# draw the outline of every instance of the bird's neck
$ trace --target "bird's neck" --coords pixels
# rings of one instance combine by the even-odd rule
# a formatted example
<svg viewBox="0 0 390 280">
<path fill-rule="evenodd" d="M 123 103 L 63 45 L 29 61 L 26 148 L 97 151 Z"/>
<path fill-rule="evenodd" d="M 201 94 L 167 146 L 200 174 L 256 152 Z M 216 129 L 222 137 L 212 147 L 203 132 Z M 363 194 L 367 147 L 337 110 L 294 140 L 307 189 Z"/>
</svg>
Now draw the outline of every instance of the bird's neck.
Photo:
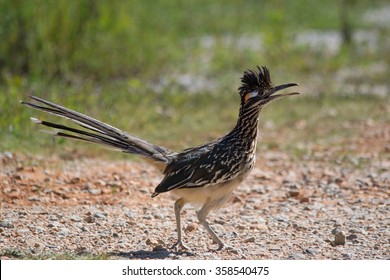
<svg viewBox="0 0 390 280">
<path fill-rule="evenodd" d="M 243 105 L 240 108 L 238 120 L 236 125 L 232 132 L 236 135 L 237 142 L 238 140 L 249 149 L 254 149 L 256 144 L 257 138 L 258 120 L 259 122 L 259 114 L 262 108 L 258 106 L 251 107 L 247 107 Z"/>
</svg>

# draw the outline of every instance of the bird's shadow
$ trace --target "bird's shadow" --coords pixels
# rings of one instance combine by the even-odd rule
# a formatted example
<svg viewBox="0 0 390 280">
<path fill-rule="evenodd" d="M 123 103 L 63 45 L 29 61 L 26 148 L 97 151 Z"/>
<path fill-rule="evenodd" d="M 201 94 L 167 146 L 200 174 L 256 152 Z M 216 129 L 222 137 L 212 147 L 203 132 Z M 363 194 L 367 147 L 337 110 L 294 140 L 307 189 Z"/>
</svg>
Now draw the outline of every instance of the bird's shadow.
<svg viewBox="0 0 390 280">
<path fill-rule="evenodd" d="M 193 253 L 186 251 L 177 251 L 169 250 L 165 248 L 160 248 L 162 249 L 149 251 L 147 250 L 141 250 L 125 252 L 112 252 L 108 253 L 109 255 L 110 256 L 123 258 L 128 259 L 160 259 L 173 258 L 178 257 L 183 255 L 188 256 L 194 256 L 194 253 Z"/>
</svg>

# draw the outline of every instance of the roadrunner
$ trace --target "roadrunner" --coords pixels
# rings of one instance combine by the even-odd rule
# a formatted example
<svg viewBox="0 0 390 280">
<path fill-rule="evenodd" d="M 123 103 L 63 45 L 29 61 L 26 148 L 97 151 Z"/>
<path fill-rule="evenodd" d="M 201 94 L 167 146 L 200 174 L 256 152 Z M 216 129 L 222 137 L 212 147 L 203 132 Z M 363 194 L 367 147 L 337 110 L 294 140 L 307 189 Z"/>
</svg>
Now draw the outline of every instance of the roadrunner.
<svg viewBox="0 0 390 280">
<path fill-rule="evenodd" d="M 182 249 L 187 249 L 183 242 L 180 215 L 182 209 L 187 203 L 194 204 L 200 207 L 197 216 L 200 222 L 218 245 L 218 250 L 224 248 L 224 244 L 212 229 L 206 219 L 209 212 L 220 208 L 228 199 L 233 190 L 238 186 L 249 173 L 254 166 L 259 114 L 262 108 L 271 101 L 281 97 L 298 94 L 297 92 L 282 94 L 275 94 L 280 90 L 299 85 L 295 83 L 290 83 L 277 86 L 272 85 L 269 70 L 265 67 L 257 67 L 257 71 L 247 70 L 241 79 L 242 84 L 238 89 L 241 101 L 238 120 L 234 128 L 226 135 L 209 143 L 178 152 L 174 152 L 164 147 L 152 144 L 135 136 L 85 115 L 37 97 L 31 96 L 35 103 L 20 101 L 26 106 L 68 119 L 79 125 L 82 129 L 67 126 L 33 118 L 30 119 L 35 123 L 55 129 L 49 131 L 52 135 L 101 144 L 114 148 L 126 153 L 137 154 L 161 163 L 166 167 L 163 172 L 164 177 L 151 196 L 155 197 L 161 193 L 171 192 L 178 198 L 174 204 L 178 240 L 172 247 L 177 250 Z"/>
</svg>

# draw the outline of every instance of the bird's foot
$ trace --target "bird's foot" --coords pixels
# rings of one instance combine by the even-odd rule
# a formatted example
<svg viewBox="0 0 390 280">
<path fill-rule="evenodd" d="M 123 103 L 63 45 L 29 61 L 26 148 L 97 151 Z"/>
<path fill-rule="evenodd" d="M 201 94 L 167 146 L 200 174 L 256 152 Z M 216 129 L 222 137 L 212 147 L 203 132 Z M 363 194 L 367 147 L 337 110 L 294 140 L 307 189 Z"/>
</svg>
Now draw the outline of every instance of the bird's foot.
<svg viewBox="0 0 390 280">
<path fill-rule="evenodd" d="M 189 248 L 186 246 L 185 246 L 181 240 L 178 241 L 170 248 L 173 249 L 177 252 L 180 251 L 189 251 Z"/>
</svg>

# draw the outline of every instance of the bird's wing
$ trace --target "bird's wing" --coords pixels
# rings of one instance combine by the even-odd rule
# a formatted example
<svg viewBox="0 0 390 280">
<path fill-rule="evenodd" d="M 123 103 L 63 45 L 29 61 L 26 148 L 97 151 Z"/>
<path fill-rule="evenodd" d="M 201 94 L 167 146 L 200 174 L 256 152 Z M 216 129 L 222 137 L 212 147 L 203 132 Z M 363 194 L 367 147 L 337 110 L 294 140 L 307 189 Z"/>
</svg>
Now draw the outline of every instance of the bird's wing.
<svg viewBox="0 0 390 280">
<path fill-rule="evenodd" d="M 228 171 L 232 169 L 230 163 L 224 160 L 223 154 L 212 150 L 220 148 L 217 145 L 212 145 L 208 146 L 203 146 L 201 150 L 197 149 L 195 154 L 192 149 L 187 151 L 182 157 L 178 157 L 175 161 L 168 165 L 164 172 L 166 176 L 156 188 L 155 193 L 160 193 L 169 191 L 180 188 L 191 188 L 204 187 L 222 182 L 228 178 L 225 175 L 230 173 L 234 177 L 233 173 Z M 221 155 L 216 158 L 215 155 Z"/>
</svg>

